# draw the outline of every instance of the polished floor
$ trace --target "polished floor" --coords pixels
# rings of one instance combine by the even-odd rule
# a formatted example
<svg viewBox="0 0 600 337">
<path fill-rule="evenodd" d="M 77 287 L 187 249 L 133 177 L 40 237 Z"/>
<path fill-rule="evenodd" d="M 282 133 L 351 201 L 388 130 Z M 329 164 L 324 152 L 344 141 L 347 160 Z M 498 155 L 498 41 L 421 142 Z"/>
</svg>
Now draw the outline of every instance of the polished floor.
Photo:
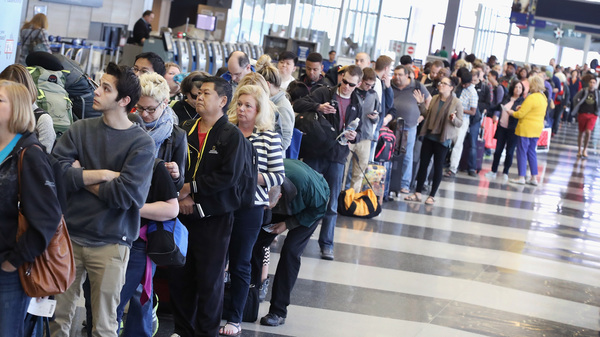
<svg viewBox="0 0 600 337">
<path fill-rule="evenodd" d="M 539 187 L 515 185 L 483 177 L 492 164 L 487 160 L 479 177 L 472 178 L 464 173 L 442 183 L 435 206 L 400 201 L 386 203 L 381 216 L 371 220 L 339 217 L 335 235 L 335 262 L 319 260 L 316 236 L 304 253 L 299 279 L 294 290 L 286 324 L 275 329 L 245 322 L 243 336 L 500 336 L 597 336 L 600 329 L 600 173 L 598 162 L 598 131 L 593 136 L 588 160 L 576 158 L 577 129 L 575 125 L 565 125 L 552 141 L 550 151 L 538 156 L 541 180 Z M 275 270 L 279 246 L 273 248 L 271 271 Z M 262 303 L 260 315 L 267 313 L 269 303 Z M 516 176 L 516 162 L 511 170 L 511 177 Z"/>
<path fill-rule="evenodd" d="M 339 217 L 335 235 L 335 261 L 320 260 L 315 235 L 304 253 L 299 278 L 293 293 L 286 324 L 279 327 L 265 327 L 255 323 L 243 323 L 243 336 L 354 336 L 361 337 L 392 336 L 411 337 L 540 336 L 555 337 L 578 336 L 598 336 L 600 328 L 600 211 L 599 131 L 594 132 L 588 159 L 576 159 L 576 125 L 565 125 L 552 141 L 550 152 L 538 155 L 541 183 L 538 187 L 513 185 L 500 179 L 489 180 L 483 176 L 492 163 L 485 161 L 482 173 L 473 178 L 463 173 L 442 182 L 435 206 L 399 201 L 385 203 L 382 215 L 370 220 Z M 158 336 L 170 336 L 173 324 L 168 316 L 162 316 Z M 282 239 L 272 249 L 270 270 L 274 273 Z M 268 312 L 268 302 L 261 305 L 259 317 Z M 511 178 L 516 176 L 516 162 L 511 170 Z"/>
</svg>

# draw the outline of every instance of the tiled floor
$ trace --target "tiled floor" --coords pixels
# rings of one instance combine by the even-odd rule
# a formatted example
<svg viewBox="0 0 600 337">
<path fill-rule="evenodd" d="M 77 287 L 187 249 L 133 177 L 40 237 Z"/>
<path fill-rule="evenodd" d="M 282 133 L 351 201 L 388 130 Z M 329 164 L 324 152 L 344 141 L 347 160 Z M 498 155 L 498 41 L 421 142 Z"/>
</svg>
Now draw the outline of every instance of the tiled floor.
<svg viewBox="0 0 600 337">
<path fill-rule="evenodd" d="M 442 183 L 435 206 L 398 201 L 386 203 L 381 215 L 371 220 L 339 217 L 335 236 L 335 262 L 319 260 L 316 237 L 308 244 L 285 326 L 272 328 L 244 322 L 242 336 L 417 336 L 421 337 L 444 336 L 597 336 L 600 329 L 600 196 L 600 174 L 597 148 L 598 132 L 594 133 L 589 160 L 576 159 L 576 125 L 567 125 L 553 138 L 550 153 L 538 155 L 542 183 L 538 187 L 514 185 L 484 178 L 491 163 L 486 161 L 482 172 L 474 179 L 461 172 L 456 178 Z M 170 336 L 173 322 L 162 316 L 159 336 Z M 275 270 L 281 241 L 272 250 L 271 272 Z M 262 303 L 259 316 L 266 314 L 269 303 Z M 511 177 L 516 176 L 516 161 L 511 170 Z"/>
</svg>

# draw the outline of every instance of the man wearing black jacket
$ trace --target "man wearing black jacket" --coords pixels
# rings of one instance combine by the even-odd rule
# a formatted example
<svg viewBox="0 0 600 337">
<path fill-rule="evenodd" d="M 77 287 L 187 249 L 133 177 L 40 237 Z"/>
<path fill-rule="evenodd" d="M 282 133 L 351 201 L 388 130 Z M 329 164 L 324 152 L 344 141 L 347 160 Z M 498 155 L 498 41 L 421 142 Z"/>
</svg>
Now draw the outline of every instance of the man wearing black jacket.
<svg viewBox="0 0 600 337">
<path fill-rule="evenodd" d="M 155 15 L 151 10 L 146 10 L 143 14 L 141 18 L 135 23 L 133 31 L 133 38 L 129 42 L 134 44 L 143 45 L 146 39 L 149 38 L 149 35 L 152 29 L 151 23 L 154 19 Z"/>
<path fill-rule="evenodd" d="M 230 101 L 232 93 L 230 84 L 224 79 L 219 77 L 205 78 L 198 94 L 196 110 L 201 118 L 186 121 L 182 126 L 188 136 L 188 146 L 190 162 L 186 168 L 185 183 L 179 195 L 180 211 L 180 219 L 189 231 L 189 248 L 185 265 L 181 271 L 173 270 L 169 284 L 175 327 L 175 333 L 183 337 L 202 336 L 217 336 L 218 332 L 223 304 L 224 276 L 227 252 L 233 224 L 233 212 L 240 207 L 241 201 L 238 188 L 245 158 L 244 136 L 237 127 L 230 123 L 224 112 Z"/>
<path fill-rule="evenodd" d="M 351 65 L 346 68 L 340 84 L 333 88 L 322 87 L 314 91 L 308 96 L 296 101 L 293 106 L 295 111 L 301 114 L 307 112 L 320 111 L 331 124 L 338 134 L 342 133 L 353 120 L 362 116 L 362 108 L 354 89 L 361 84 L 363 73 L 359 66 Z M 339 144 L 336 140 L 332 140 L 334 146 L 324 156 L 304 158 L 304 162 L 319 173 L 323 174 L 330 187 L 330 198 L 327 212 L 322 221 L 319 242 L 321 250 L 321 258 L 328 260 L 334 260 L 333 245 L 334 231 L 337 218 L 337 211 L 338 199 L 341 189 L 345 161 L 349 153 L 349 146 Z M 360 123 L 356 131 L 346 131 L 346 138 L 352 143 L 359 142 L 361 138 Z"/>
</svg>

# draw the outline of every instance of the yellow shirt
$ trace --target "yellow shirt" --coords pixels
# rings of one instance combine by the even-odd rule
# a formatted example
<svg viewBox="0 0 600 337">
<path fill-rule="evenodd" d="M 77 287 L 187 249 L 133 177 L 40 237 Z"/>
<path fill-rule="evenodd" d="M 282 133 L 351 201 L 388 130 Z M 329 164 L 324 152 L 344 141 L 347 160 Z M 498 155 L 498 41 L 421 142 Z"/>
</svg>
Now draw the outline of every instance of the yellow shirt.
<svg viewBox="0 0 600 337">
<path fill-rule="evenodd" d="M 522 104 L 520 109 L 514 112 L 513 116 L 519 120 L 515 131 L 516 136 L 530 138 L 539 138 L 544 127 L 544 120 L 548 103 L 546 96 L 542 93 L 537 92 L 529 94 Z"/>
</svg>

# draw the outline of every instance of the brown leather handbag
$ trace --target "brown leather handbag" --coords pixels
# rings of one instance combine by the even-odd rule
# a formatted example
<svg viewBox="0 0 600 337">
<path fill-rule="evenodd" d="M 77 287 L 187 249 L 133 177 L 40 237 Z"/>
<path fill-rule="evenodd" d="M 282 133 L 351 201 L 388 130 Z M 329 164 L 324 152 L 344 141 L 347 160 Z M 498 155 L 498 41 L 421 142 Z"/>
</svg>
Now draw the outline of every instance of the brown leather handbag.
<svg viewBox="0 0 600 337">
<path fill-rule="evenodd" d="M 26 262 L 18 268 L 21 284 L 26 294 L 30 297 L 41 297 L 63 293 L 73 282 L 75 278 L 75 265 L 73 251 L 64 216 L 61 216 L 61 219 L 57 227 L 56 232 L 50 241 L 48 247 L 41 255 L 36 257 L 33 262 Z M 26 231 L 29 226 L 26 218 L 23 213 L 21 205 L 21 177 L 22 163 L 26 149 L 22 149 L 18 163 L 18 221 L 17 240 Z"/>
</svg>

